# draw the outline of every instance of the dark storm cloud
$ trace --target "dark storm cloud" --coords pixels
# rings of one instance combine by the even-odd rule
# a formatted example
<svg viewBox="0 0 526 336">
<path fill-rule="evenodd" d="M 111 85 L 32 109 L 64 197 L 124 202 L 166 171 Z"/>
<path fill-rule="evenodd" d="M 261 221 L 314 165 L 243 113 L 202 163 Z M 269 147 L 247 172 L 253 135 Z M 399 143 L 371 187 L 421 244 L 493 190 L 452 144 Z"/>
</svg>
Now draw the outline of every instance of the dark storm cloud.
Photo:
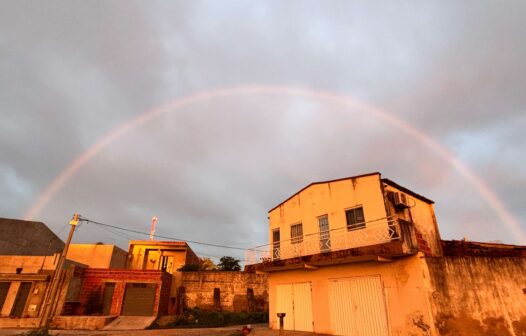
<svg viewBox="0 0 526 336">
<path fill-rule="evenodd" d="M 73 159 L 113 128 L 155 106 L 192 93 L 223 87 L 257 83 L 307 86 L 357 97 L 387 110 L 426 131 L 456 154 L 491 186 L 524 227 L 526 214 L 520 205 L 525 196 L 524 150 L 526 54 L 524 3 L 410 2 L 401 3 L 268 1 L 264 2 L 60 2 L 2 2 L 0 13 L 0 190 L 5 196 L 0 204 L 1 216 L 21 217 L 46 185 Z M 415 140 L 368 114 L 358 114 L 311 98 L 264 96 L 232 97 L 192 106 L 160 117 L 112 143 L 74 177 L 38 216 L 58 232 L 73 211 L 110 223 L 148 231 L 150 216 L 159 216 L 159 232 L 171 236 L 241 246 L 266 242 L 266 211 L 311 181 L 342 177 L 377 170 L 436 201 L 438 218 L 444 237 L 513 241 L 490 206 L 445 162 Z M 124 246 L 130 235 L 83 227 L 77 237 L 78 241 L 114 241 Z M 195 246 L 201 254 L 224 255 L 229 251 Z"/>
</svg>

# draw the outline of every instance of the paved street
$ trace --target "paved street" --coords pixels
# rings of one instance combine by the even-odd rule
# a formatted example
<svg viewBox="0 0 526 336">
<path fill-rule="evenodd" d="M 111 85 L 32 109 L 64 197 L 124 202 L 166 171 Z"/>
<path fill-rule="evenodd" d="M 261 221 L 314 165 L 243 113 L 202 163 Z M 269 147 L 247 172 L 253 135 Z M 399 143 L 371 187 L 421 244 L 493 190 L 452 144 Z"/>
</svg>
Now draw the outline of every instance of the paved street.
<svg viewBox="0 0 526 336">
<path fill-rule="evenodd" d="M 148 330 L 126 331 L 90 331 L 68 330 L 54 330 L 49 333 L 53 335 L 90 335 L 111 336 L 115 335 L 138 336 L 216 336 L 228 336 L 240 330 L 242 326 L 232 326 L 230 327 L 215 328 L 183 329 L 164 329 Z M 265 323 L 264 325 L 254 325 L 252 333 L 249 335 L 266 336 L 279 336 L 279 331 L 269 329 Z M 283 335 L 290 336 L 303 336 L 322 335 L 308 332 L 299 332 L 285 331 Z M 19 335 L 25 331 L 19 330 L 0 330 L 0 335 Z"/>
</svg>

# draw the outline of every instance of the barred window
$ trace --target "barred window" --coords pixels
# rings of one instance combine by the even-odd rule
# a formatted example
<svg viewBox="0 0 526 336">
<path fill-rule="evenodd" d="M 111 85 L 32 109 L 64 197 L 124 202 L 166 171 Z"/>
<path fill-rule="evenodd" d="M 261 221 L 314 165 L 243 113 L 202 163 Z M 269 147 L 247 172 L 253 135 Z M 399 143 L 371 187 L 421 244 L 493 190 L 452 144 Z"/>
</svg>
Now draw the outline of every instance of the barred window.
<svg viewBox="0 0 526 336">
<path fill-rule="evenodd" d="M 303 240 L 303 234 L 302 223 L 300 223 L 291 226 L 291 243 L 294 244 L 301 243 Z"/>
<path fill-rule="evenodd" d="M 365 228 L 366 225 L 364 216 L 363 207 L 360 206 L 355 208 L 346 210 L 346 213 L 347 227 L 349 231 L 359 229 Z"/>
</svg>

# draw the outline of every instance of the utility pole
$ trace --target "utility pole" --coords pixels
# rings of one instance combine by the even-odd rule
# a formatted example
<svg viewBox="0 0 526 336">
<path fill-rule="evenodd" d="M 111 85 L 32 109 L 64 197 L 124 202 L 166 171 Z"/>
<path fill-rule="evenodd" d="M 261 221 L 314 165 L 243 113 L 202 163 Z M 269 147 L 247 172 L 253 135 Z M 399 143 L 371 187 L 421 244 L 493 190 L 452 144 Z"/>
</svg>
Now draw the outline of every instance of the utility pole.
<svg viewBox="0 0 526 336">
<path fill-rule="evenodd" d="M 56 307 L 57 299 L 59 292 L 61 279 L 63 272 L 63 268 L 69 247 L 75 230 L 78 224 L 80 216 L 78 213 L 75 213 L 69 223 L 71 226 L 68 237 L 61 255 L 59 258 L 52 280 L 51 284 L 51 288 L 45 300 L 45 302 L 42 319 L 40 321 L 40 327 L 48 328 L 52 319 L 54 310 Z"/>
</svg>

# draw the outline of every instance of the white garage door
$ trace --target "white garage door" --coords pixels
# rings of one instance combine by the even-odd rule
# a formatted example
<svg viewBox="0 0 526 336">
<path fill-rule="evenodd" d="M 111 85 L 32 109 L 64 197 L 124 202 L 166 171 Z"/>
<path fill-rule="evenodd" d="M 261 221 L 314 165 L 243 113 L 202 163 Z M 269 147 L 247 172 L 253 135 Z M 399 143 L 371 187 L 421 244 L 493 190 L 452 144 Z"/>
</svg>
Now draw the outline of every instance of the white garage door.
<svg viewBox="0 0 526 336">
<path fill-rule="evenodd" d="M 313 332 L 312 309 L 311 284 L 307 282 L 308 283 L 300 283 L 277 285 L 276 296 L 276 313 L 286 313 L 284 321 L 284 330 L 308 331 Z"/>
<path fill-rule="evenodd" d="M 379 276 L 371 276 L 367 277 L 361 277 L 331 280 L 329 290 L 331 317 L 331 328 L 334 334 L 338 335 L 355 336 L 388 336 L 389 334 L 386 312 L 385 302 L 383 292 L 383 287 Z"/>
</svg>

